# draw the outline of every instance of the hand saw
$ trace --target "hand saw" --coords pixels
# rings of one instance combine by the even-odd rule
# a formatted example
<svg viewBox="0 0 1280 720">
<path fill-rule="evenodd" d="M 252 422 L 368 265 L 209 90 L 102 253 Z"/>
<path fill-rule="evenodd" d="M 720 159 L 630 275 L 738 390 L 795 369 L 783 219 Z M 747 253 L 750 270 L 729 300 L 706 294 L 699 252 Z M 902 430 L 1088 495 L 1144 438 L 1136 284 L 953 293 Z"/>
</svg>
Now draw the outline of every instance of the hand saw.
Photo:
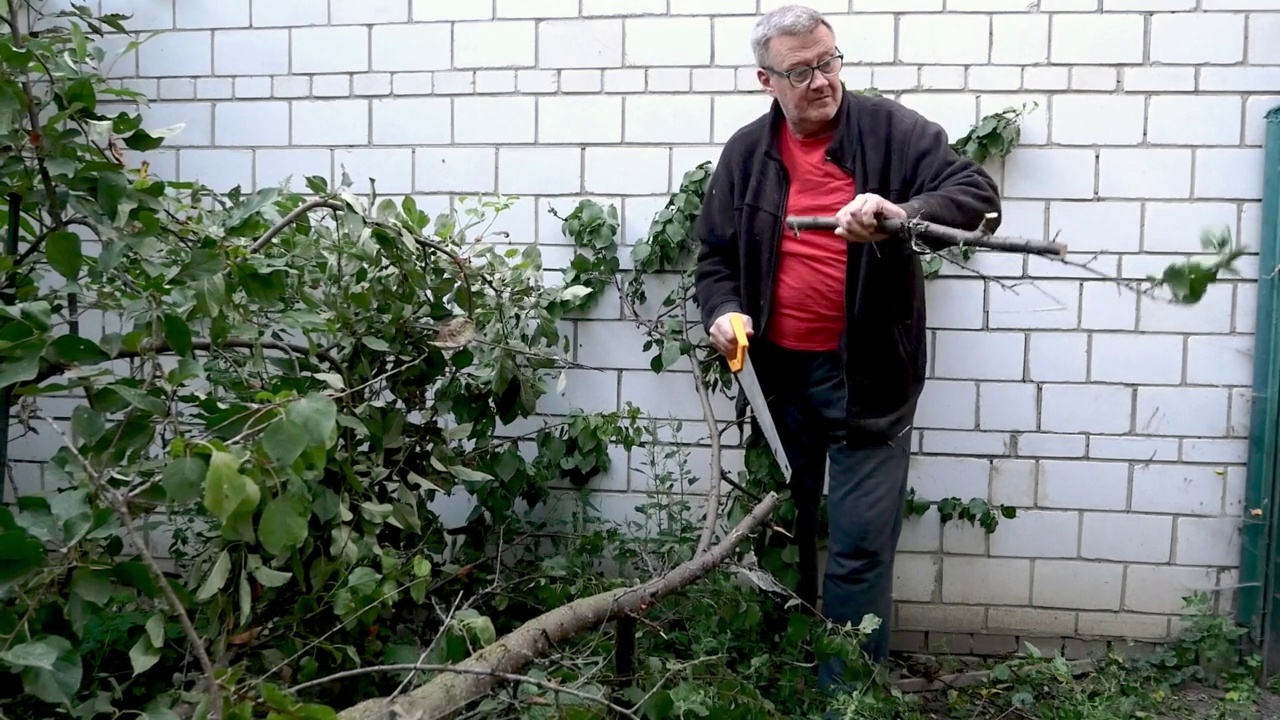
<svg viewBox="0 0 1280 720">
<path fill-rule="evenodd" d="M 748 340 L 743 322 L 743 314 L 731 313 L 730 320 L 737 342 L 736 356 L 728 359 L 730 368 L 737 378 L 747 397 L 757 421 L 786 480 L 790 480 L 792 472 L 772 417 L 748 353 Z"/>
</svg>

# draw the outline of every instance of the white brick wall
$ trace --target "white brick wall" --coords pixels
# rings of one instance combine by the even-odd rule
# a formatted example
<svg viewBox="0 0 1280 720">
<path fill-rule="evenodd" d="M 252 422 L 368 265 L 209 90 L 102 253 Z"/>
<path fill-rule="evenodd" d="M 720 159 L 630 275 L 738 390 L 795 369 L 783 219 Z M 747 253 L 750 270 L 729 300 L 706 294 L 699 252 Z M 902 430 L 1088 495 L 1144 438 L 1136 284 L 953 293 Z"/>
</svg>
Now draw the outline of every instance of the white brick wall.
<svg viewBox="0 0 1280 720">
<path fill-rule="evenodd" d="M 104 10 L 135 13 L 134 28 L 170 29 L 116 69 L 131 85 L 160 100 L 146 113 L 154 126 L 186 122 L 186 131 L 152 159 L 153 168 L 219 185 L 271 185 L 287 175 L 377 176 L 382 193 L 413 193 L 427 209 L 442 209 L 461 196 L 495 191 L 523 196 L 501 224 L 517 241 L 546 243 L 549 267 L 564 259 L 558 221 L 545 211 L 589 196 L 618 205 L 629 242 L 637 239 L 685 170 L 717 156 L 720 143 L 768 106 L 756 83 L 747 37 L 756 14 L 781 3 L 761 0 L 99 0 Z M 899 566 L 899 620 L 903 627 L 1162 637 L 1183 592 L 1221 587 L 1226 611 L 1237 574 L 1256 292 L 1247 279 L 1214 287 L 1200 308 L 1173 308 L 1144 300 L 1092 276 L 1037 259 L 982 257 L 973 264 L 1000 281 L 984 281 L 953 267 L 931 283 L 932 377 L 921 408 L 912 482 L 923 498 L 979 496 L 1025 509 L 988 539 L 964 527 L 938 531 L 936 512 L 908 522 Z M 990 167 L 1006 195 L 1006 233 L 1061 239 L 1103 271 L 1140 279 L 1198 248 L 1203 224 L 1225 225 L 1257 250 L 1260 222 L 1262 115 L 1280 102 L 1280 11 L 1275 0 L 1043 0 L 1029 9 L 1026 0 L 811 0 L 830 15 L 848 59 L 844 79 L 851 88 L 874 86 L 941 122 L 955 138 L 984 114 L 1031 100 L 1040 107 L 1025 121 L 1021 148 Z M 615 409 L 623 401 L 687 421 L 683 439 L 698 442 L 700 410 L 687 373 L 657 377 L 646 371 L 638 339 L 613 301 L 577 325 L 577 360 L 609 372 L 572 372 L 566 397 L 547 398 L 546 411 Z M 630 472 L 610 474 L 608 492 L 647 487 L 637 451 Z M 37 462 L 48 449 L 31 437 L 15 443 L 14 459 Z M 627 512 L 633 504 L 618 496 L 601 505 Z"/>
</svg>

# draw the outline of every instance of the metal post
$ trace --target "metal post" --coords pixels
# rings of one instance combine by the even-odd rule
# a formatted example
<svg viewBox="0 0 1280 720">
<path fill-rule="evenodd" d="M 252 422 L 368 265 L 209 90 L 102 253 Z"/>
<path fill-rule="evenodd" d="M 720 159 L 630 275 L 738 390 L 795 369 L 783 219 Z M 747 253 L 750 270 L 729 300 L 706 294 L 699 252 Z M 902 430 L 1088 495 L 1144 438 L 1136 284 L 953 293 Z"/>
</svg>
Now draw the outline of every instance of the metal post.
<svg viewBox="0 0 1280 720">
<path fill-rule="evenodd" d="M 1264 674 L 1270 676 L 1280 670 L 1280 622 L 1277 592 L 1280 588 L 1280 537 L 1280 478 L 1280 367 L 1280 279 L 1271 269 L 1280 266 L 1280 105 L 1266 114 L 1266 149 L 1264 157 L 1264 180 L 1253 385 L 1245 505 L 1242 533 L 1240 580 L 1236 619 L 1248 628 L 1264 659 Z"/>
</svg>

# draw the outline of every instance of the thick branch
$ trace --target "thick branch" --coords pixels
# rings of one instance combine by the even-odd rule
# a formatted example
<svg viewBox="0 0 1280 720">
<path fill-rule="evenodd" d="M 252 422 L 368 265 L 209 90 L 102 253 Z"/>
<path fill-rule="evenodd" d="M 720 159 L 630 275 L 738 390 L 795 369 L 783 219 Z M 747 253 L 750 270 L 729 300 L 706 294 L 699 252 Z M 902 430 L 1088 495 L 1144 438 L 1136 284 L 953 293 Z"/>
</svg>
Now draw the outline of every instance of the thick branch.
<svg viewBox="0 0 1280 720">
<path fill-rule="evenodd" d="M 338 211 L 347 209 L 341 203 L 324 198 L 309 200 L 287 214 L 282 219 L 259 238 L 251 247 L 251 251 L 255 253 L 261 252 L 277 235 L 308 212 L 318 208 L 326 208 Z"/>
<path fill-rule="evenodd" d="M 58 230 L 64 227 L 61 204 L 44 158 L 44 149 L 36 143 L 35 158 L 42 185 L 48 198 L 48 210 L 54 229 Z M 40 131 L 39 111 L 36 107 L 34 89 L 30 79 L 24 75 L 21 82 L 28 118 L 31 125 L 30 136 L 43 139 L 43 135 Z M 19 23 L 18 10 L 19 0 L 9 0 L 7 21 L 12 35 L 12 42 L 15 48 L 21 50 L 24 46 L 24 39 Z"/>
<path fill-rule="evenodd" d="M 439 676 L 396 701 L 396 717 L 411 717 L 420 720 L 437 720 L 488 694 L 499 680 L 493 673 L 516 674 L 556 645 L 606 621 L 626 615 L 642 613 L 654 603 L 700 579 L 727 559 L 730 553 L 773 514 L 779 500 L 776 493 L 771 493 L 718 544 L 662 576 L 633 587 L 617 589 L 577 600 L 540 615 L 459 664 L 456 671 Z M 339 713 L 340 720 L 383 720 L 388 717 L 388 699 L 380 698 L 362 702 Z"/>
<path fill-rule="evenodd" d="M 1005 252 L 1064 257 L 1068 248 L 1063 243 L 1026 238 L 1010 238 L 996 237 L 984 226 L 976 230 L 964 230 L 923 220 L 881 219 L 880 231 L 907 240 L 917 240 L 935 250 L 944 246 L 973 247 Z M 786 219 L 786 226 L 797 233 L 802 230 L 835 230 L 839 225 L 834 217 L 791 216 Z"/>
<path fill-rule="evenodd" d="M 290 690 L 295 693 L 305 689 L 341 679 L 383 672 L 418 671 L 444 673 L 459 673 L 468 675 L 485 676 L 500 680 L 530 684 L 553 693 L 562 693 L 604 705 L 623 717 L 639 720 L 634 713 L 602 697 L 550 682 L 522 675 L 494 671 L 481 668 L 469 668 L 456 665 L 410 663 L 358 668 L 339 672 L 329 676 L 299 684 Z"/>
<path fill-rule="evenodd" d="M 214 347 L 237 348 L 262 348 L 282 351 L 305 356 L 315 356 L 328 363 L 345 376 L 344 367 L 332 354 L 322 350 L 313 350 L 304 345 L 283 342 L 267 338 L 256 339 L 238 338 L 227 338 L 215 344 L 207 339 L 193 339 L 192 350 L 208 351 Z M 114 359 L 127 359 L 147 356 L 153 354 L 166 354 L 174 351 L 167 343 L 162 341 L 146 342 L 139 350 L 121 349 Z M 46 367 L 30 382 L 37 385 L 69 369 L 69 365 L 54 364 Z"/>
</svg>

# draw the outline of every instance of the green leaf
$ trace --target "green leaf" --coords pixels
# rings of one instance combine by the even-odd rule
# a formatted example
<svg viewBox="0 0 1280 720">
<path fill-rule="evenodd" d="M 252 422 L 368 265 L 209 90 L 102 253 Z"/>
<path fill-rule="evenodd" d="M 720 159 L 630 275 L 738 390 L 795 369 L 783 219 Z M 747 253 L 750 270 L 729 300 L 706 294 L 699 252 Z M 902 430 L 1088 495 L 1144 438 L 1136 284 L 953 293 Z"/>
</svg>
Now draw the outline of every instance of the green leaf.
<svg viewBox="0 0 1280 720">
<path fill-rule="evenodd" d="M 276 556 L 287 554 L 304 542 L 308 535 L 308 523 L 311 513 L 309 504 L 295 496 L 280 496 L 268 502 L 262 513 L 258 531 L 259 540 L 264 549 Z"/>
<path fill-rule="evenodd" d="M 95 442 L 105 431 L 105 421 L 102 414 L 86 405 L 80 405 L 73 410 L 71 418 L 71 429 L 75 440 L 83 444 L 89 444 Z"/>
<path fill-rule="evenodd" d="M 163 400 L 135 388 L 119 384 L 107 386 L 131 405 L 139 409 L 157 416 L 164 416 L 167 412 L 167 405 Z"/>
<path fill-rule="evenodd" d="M 474 470 L 461 466 L 454 465 L 448 467 L 448 471 L 457 478 L 464 482 L 483 482 L 493 480 L 492 476 L 482 472 Z"/>
<path fill-rule="evenodd" d="M 275 201 L 279 197 L 280 187 L 267 187 L 257 191 L 242 204 L 238 206 L 231 212 L 227 222 L 227 229 L 234 230 L 247 219 Z"/>
<path fill-rule="evenodd" d="M 373 569 L 365 566 L 354 568 L 347 579 L 347 586 L 360 595 L 367 596 L 374 592 L 381 577 L 379 573 Z"/>
<path fill-rule="evenodd" d="M 57 636 L 46 636 L 34 641 L 50 647 L 55 653 L 55 659 L 51 665 L 47 667 L 43 664 L 47 651 L 40 651 L 40 665 L 25 665 L 22 670 L 23 688 L 25 692 L 49 703 L 55 704 L 70 705 L 79 688 L 83 674 L 80 656 L 77 651 L 67 639 Z"/>
<path fill-rule="evenodd" d="M 45 560 L 45 546 L 23 529 L 11 529 L 0 532 L 0 586 L 21 578 L 31 571 L 43 565 Z"/>
<path fill-rule="evenodd" d="M 27 382 L 37 377 L 39 370 L 40 355 L 31 355 L 14 359 L 6 359 L 0 366 L 0 388 Z"/>
<path fill-rule="evenodd" d="M 204 602 L 210 599 L 222 589 L 230 575 L 231 561 L 228 550 L 223 549 L 205 580 L 202 584 L 196 596 L 197 602 Z"/>
<path fill-rule="evenodd" d="M 0 304 L 0 316 L 6 317 L 22 322 L 38 332 L 44 332 L 51 329 L 52 315 L 52 305 L 47 301 L 41 300 L 14 305 L 8 304 Z"/>
<path fill-rule="evenodd" d="M 154 647 L 159 648 L 163 647 L 164 641 L 164 617 L 158 613 L 151 616 L 146 623 L 145 628 L 149 638 Z"/>
<path fill-rule="evenodd" d="M 28 667 L 52 670 L 57 660 L 60 651 L 53 638 L 46 638 L 42 640 L 26 642 L 15 646 L 0 654 L 0 660 L 17 667 Z"/>
<path fill-rule="evenodd" d="M 45 241 L 45 256 L 50 266 L 60 275 L 69 280 L 73 280 L 77 278 L 83 266 L 82 243 L 81 238 L 73 232 L 62 230 L 51 233 Z"/>
<path fill-rule="evenodd" d="M 336 438 L 337 407 L 333 400 L 327 396 L 319 393 L 312 393 L 286 406 L 285 418 L 297 423 L 307 434 L 308 445 L 328 448 L 331 444 L 331 439 Z"/>
<path fill-rule="evenodd" d="M 129 651 L 129 657 L 134 677 L 148 670 L 156 664 L 160 658 L 160 650 L 152 644 L 149 635 L 144 632 L 138 638 Z"/>
<path fill-rule="evenodd" d="M 192 456 L 175 458 L 168 463 L 162 472 L 161 484 L 171 502 L 178 504 L 184 504 L 189 503 L 199 498 L 202 485 L 208 471 L 208 466 L 202 458 Z"/>
<path fill-rule="evenodd" d="M 110 600 L 113 590 L 113 583 L 104 573 L 85 567 L 80 567 L 75 570 L 72 576 L 71 587 L 72 593 L 89 602 L 99 605 L 104 605 Z"/>
<path fill-rule="evenodd" d="M 592 292 L 590 288 L 582 285 L 573 285 L 563 289 L 561 293 L 561 299 L 568 302 L 576 302 L 588 296 Z"/>
<path fill-rule="evenodd" d="M 192 352 L 192 332 L 187 322 L 175 314 L 167 313 L 163 317 L 164 334 L 166 342 L 171 349 L 180 356 L 189 357 Z"/>
<path fill-rule="evenodd" d="M 68 85 L 64 91 L 64 95 L 68 106 L 79 104 L 84 111 L 93 112 L 96 108 L 97 93 L 92 81 L 87 77 L 79 77 Z M 79 39 L 81 43 L 84 39 L 82 33 Z"/>
<path fill-rule="evenodd" d="M 223 451 L 214 451 L 211 455 L 206 473 L 203 499 L 205 506 L 224 523 L 245 503 L 252 499 L 252 507 L 256 506 L 258 497 L 257 487 L 245 476 L 238 471 L 240 461 L 235 456 Z"/>
<path fill-rule="evenodd" d="M 362 344 L 378 352 L 387 352 L 391 350 L 391 346 L 383 339 L 371 336 L 363 336 L 361 339 Z"/>
<path fill-rule="evenodd" d="M 289 573 L 276 570 L 263 566 L 259 566 L 252 571 L 253 576 L 265 587 L 272 588 L 281 586 L 288 582 L 293 576 Z"/>
<path fill-rule="evenodd" d="M 289 466 L 299 457 L 306 448 L 308 443 L 308 430 L 299 423 L 286 417 L 278 420 L 268 425 L 261 438 L 262 447 L 274 463 L 281 466 Z"/>
<path fill-rule="evenodd" d="M 140 152 L 146 152 L 157 149 L 163 145 L 164 138 L 153 135 L 145 129 L 141 128 L 137 128 L 123 139 L 126 146 L 133 150 Z"/>
<path fill-rule="evenodd" d="M 124 175 L 118 172 L 108 172 L 98 175 L 97 194 L 97 200 L 99 207 L 107 218 L 116 223 L 119 208 L 126 194 L 127 186 Z"/>
<path fill-rule="evenodd" d="M 491 619 L 472 610 L 458 612 L 458 622 L 465 628 L 473 633 L 481 646 L 489 646 L 497 640 L 496 630 Z"/>
<path fill-rule="evenodd" d="M 110 361 L 110 356 L 96 344 L 88 339 L 77 335 L 60 335 L 52 341 L 46 351 L 47 357 L 53 362 L 60 365 L 85 364 L 93 364 Z"/>
</svg>

